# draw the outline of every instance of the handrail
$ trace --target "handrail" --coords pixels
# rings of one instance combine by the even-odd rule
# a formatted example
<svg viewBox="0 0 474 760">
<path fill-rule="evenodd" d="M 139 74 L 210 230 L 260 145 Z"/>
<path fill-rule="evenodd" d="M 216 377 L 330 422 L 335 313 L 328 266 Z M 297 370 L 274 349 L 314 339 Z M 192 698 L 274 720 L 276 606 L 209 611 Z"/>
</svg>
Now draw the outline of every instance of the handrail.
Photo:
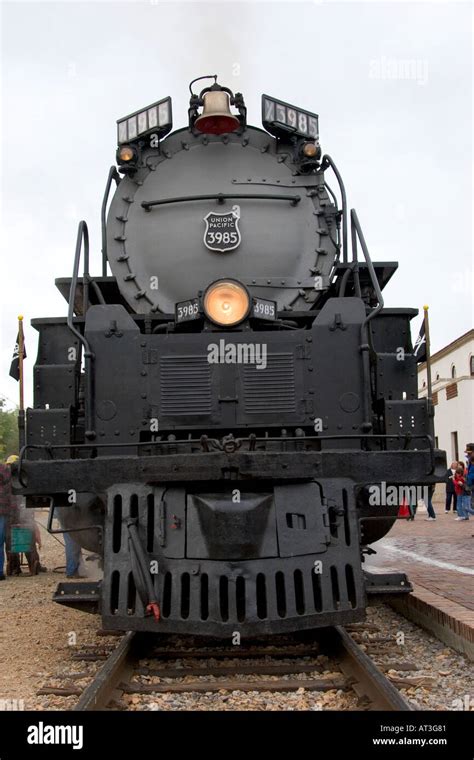
<svg viewBox="0 0 474 760">
<path fill-rule="evenodd" d="M 73 321 L 75 297 L 83 242 L 84 242 L 83 298 L 83 313 L 85 317 L 88 305 L 89 271 L 89 236 L 86 222 L 82 220 L 79 224 L 77 236 L 72 278 L 70 288 L 67 321 L 67 325 L 71 331 L 81 343 L 84 348 L 85 374 L 86 378 L 85 399 L 86 427 L 85 434 L 86 438 L 92 439 L 96 437 L 94 429 L 94 409 L 92 363 L 94 355 L 86 338 L 74 325 Z"/>
<path fill-rule="evenodd" d="M 361 227 L 355 209 L 351 209 L 351 230 L 353 261 L 352 266 L 357 268 L 357 239 L 359 240 L 366 262 L 372 284 L 378 300 L 378 304 L 374 309 L 370 311 L 361 325 L 360 336 L 360 344 L 359 349 L 362 355 L 363 383 L 364 392 L 363 399 L 364 421 L 361 426 L 363 430 L 369 432 L 372 428 L 369 397 L 370 391 L 370 372 L 369 353 L 370 347 L 368 339 L 368 323 L 380 312 L 384 305 L 384 300 Z"/>
<path fill-rule="evenodd" d="M 256 199 L 289 201 L 293 206 L 298 204 L 301 200 L 301 196 L 297 195 L 261 194 L 246 194 L 224 193 L 216 193 L 214 194 L 204 194 L 200 195 L 176 197 L 149 201 L 144 201 L 140 204 L 146 211 L 150 211 L 151 207 L 176 203 L 204 200 L 216 200 L 221 204 L 227 199 L 245 199 L 258 200 Z"/>
<path fill-rule="evenodd" d="M 391 452 L 395 451 L 406 450 L 406 444 L 415 439 L 427 439 L 429 449 L 433 448 L 431 436 L 427 433 L 414 434 L 410 433 L 394 433 L 384 434 L 374 433 L 328 434 L 297 437 L 268 436 L 254 436 L 251 441 L 258 442 L 288 442 L 304 443 L 309 441 L 344 440 L 380 440 L 403 439 L 405 445 L 404 449 L 390 450 Z M 90 443 L 27 444 L 22 448 L 23 453 L 30 449 L 42 449 L 47 450 L 58 449 L 123 448 L 134 448 L 156 446 L 172 446 L 202 443 L 202 437 L 197 438 L 186 438 L 181 440 L 137 441 Z M 218 441 L 218 438 L 208 438 L 206 442 Z M 250 437 L 239 439 L 245 441 L 249 440 Z M 374 453 L 381 453 L 380 450 Z"/>
<path fill-rule="evenodd" d="M 374 310 L 370 312 L 363 324 L 363 327 L 380 312 L 384 305 L 384 300 L 370 255 L 367 246 L 355 209 L 351 209 L 351 222 L 352 244 L 353 262 L 357 264 L 357 239 L 358 237 L 366 261 L 372 284 L 378 300 L 378 305 Z"/>
<path fill-rule="evenodd" d="M 320 171 L 324 171 L 329 166 L 331 167 L 336 177 L 341 195 L 342 213 L 343 224 L 342 225 L 342 240 L 343 262 L 347 264 L 348 258 L 348 232 L 347 209 L 347 201 L 345 187 L 341 176 L 332 158 L 326 153 L 322 158 Z"/>
<path fill-rule="evenodd" d="M 361 298 L 360 280 L 358 270 L 358 262 L 354 261 L 349 263 L 348 263 L 343 275 L 340 280 L 338 290 L 338 297 L 344 297 L 348 280 L 351 273 L 353 276 L 355 297 Z"/>
<path fill-rule="evenodd" d="M 105 299 L 97 283 L 94 279 L 90 279 L 90 283 L 95 293 L 98 300 L 101 305 L 105 305 L 106 303 Z"/>
<path fill-rule="evenodd" d="M 101 213 L 101 224 L 102 246 L 102 276 L 107 276 L 107 241 L 106 218 L 107 203 L 110 191 L 112 180 L 115 180 L 117 185 L 120 183 L 120 177 L 115 166 L 113 164 L 110 168 L 102 202 Z"/>
<path fill-rule="evenodd" d="M 71 450 L 98 449 L 142 448 L 153 446 L 159 447 L 186 444 L 203 444 L 202 437 L 175 441 L 155 441 L 121 442 L 54 444 L 27 444 L 20 450 L 18 466 L 18 480 L 22 486 L 27 487 L 22 478 L 22 469 L 24 461 L 37 461 L 27 459 L 26 455 L 28 450 L 45 450 L 53 461 L 52 449 L 67 449 Z M 428 450 L 430 455 L 430 470 L 426 475 L 431 475 L 435 468 L 434 443 L 432 436 L 426 433 L 419 434 L 395 433 L 386 434 L 374 433 L 364 433 L 346 434 L 327 434 L 284 439 L 287 442 L 299 443 L 311 441 L 318 442 L 330 440 L 352 440 L 371 441 L 375 440 L 386 441 L 396 439 L 404 441 L 404 448 L 389 450 L 389 454 L 406 450 L 407 444 L 416 439 L 425 439 L 428 443 L 428 449 L 417 449 L 421 452 Z M 282 442 L 282 437 L 256 437 L 251 441 L 255 442 Z M 212 455 L 230 452 L 214 451 L 208 451 Z M 219 440 L 209 438 L 208 443 Z M 375 453 L 388 453 L 385 449 Z M 250 437 L 241 440 L 250 442 Z M 314 451 L 319 454 L 324 453 L 320 451 Z M 282 452 L 266 452 L 278 454 Z M 326 453 L 330 452 L 329 448 Z"/>
<path fill-rule="evenodd" d="M 97 529 L 102 535 L 105 526 L 98 524 L 94 524 L 83 527 L 66 529 L 63 528 L 59 529 L 53 529 L 52 525 L 55 518 L 54 513 L 56 506 L 54 503 L 52 498 L 51 503 L 48 514 L 46 529 L 48 533 L 53 534 L 61 534 L 75 532 L 80 532 L 92 529 Z M 60 518 L 56 518 L 60 524 L 61 524 Z M 64 508 L 69 508 L 67 507 L 61 507 Z"/>
</svg>

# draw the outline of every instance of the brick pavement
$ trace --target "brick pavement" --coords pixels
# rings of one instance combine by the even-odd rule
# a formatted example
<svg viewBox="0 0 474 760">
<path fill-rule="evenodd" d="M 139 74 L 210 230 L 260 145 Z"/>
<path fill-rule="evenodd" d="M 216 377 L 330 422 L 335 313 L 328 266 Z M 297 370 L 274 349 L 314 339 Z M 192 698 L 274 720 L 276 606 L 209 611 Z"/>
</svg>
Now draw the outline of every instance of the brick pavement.
<svg viewBox="0 0 474 760">
<path fill-rule="evenodd" d="M 437 521 L 426 521 L 426 512 L 418 510 L 414 521 L 398 520 L 388 535 L 372 546 L 378 553 L 366 559 L 365 569 L 405 572 L 415 588 L 412 594 L 393 598 L 394 607 L 470 658 L 474 660 L 474 516 L 465 522 L 457 522 L 453 513 L 444 513 L 444 503 L 434 503 Z"/>
<path fill-rule="evenodd" d="M 388 535 L 371 547 L 377 551 L 377 555 L 368 558 L 365 564 L 365 570 L 374 567 L 406 572 L 410 580 L 420 586 L 468 609 L 474 611 L 474 524 L 474 516 L 468 522 L 456 522 L 452 513 L 445 514 L 444 510 L 435 505 L 437 512 L 437 521 L 425 521 L 426 513 L 418 511 L 414 521 L 398 520 Z M 453 568 L 428 564 L 433 561 L 453 565 Z"/>
</svg>

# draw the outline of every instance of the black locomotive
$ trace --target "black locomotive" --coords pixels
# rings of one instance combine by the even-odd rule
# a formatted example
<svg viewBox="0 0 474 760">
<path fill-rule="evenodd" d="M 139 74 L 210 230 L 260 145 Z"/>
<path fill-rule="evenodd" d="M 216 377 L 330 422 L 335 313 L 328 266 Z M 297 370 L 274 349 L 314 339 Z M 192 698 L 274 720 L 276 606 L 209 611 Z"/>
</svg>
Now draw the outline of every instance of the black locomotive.
<svg viewBox="0 0 474 760">
<path fill-rule="evenodd" d="M 103 556 L 103 581 L 59 584 L 56 601 L 101 614 L 106 628 L 216 635 L 274 633 L 346 623 L 363 618 L 368 593 L 410 589 L 404 574 L 375 576 L 363 571 L 364 553 L 392 527 L 399 505 L 370 502 L 372 485 L 413 486 L 442 480 L 445 470 L 444 454 L 434 448 L 432 402 L 417 398 L 417 372 L 408 323 L 418 312 L 410 308 L 384 308 L 382 290 L 398 266 L 393 262 L 372 263 L 355 211 L 348 211 L 343 181 L 331 157 L 320 153 L 317 115 L 264 95 L 262 101 L 263 129 L 248 126 L 244 98 L 215 83 L 190 98 L 187 127 L 173 131 L 170 97 L 118 121 L 117 165 L 110 169 L 102 206 L 102 276 L 90 275 L 87 225 L 80 222 L 72 277 L 55 281 L 69 304 L 67 317 L 34 319 L 40 344 L 34 372 L 34 408 L 28 409 L 19 469 L 19 488 L 31 506 L 49 498 L 51 524 L 55 515 L 83 546 Z M 337 195 L 326 182 L 330 171 L 337 178 Z M 107 214 L 108 197 L 113 183 L 117 185 Z"/>
</svg>

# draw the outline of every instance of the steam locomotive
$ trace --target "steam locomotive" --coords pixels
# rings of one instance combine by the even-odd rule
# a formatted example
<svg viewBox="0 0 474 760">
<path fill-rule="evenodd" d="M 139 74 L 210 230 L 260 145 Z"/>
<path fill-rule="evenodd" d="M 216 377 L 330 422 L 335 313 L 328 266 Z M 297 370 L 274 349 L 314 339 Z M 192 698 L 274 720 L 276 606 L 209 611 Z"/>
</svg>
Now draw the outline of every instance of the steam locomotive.
<svg viewBox="0 0 474 760">
<path fill-rule="evenodd" d="M 34 372 L 34 406 L 26 411 L 17 486 L 31 507 L 48 499 L 51 531 L 56 519 L 84 547 L 102 556 L 103 580 L 59 583 L 56 602 L 101 614 L 105 628 L 219 636 L 269 634 L 343 624 L 363 619 L 369 593 L 404 593 L 411 588 L 404 573 L 374 575 L 364 570 L 364 557 L 397 519 L 398 505 L 371 502 L 370 492 L 378 484 L 408 487 L 442 481 L 446 467 L 443 453 L 434 447 L 432 402 L 417 398 L 417 376 L 409 325 L 417 309 L 384 307 L 382 291 L 398 267 L 394 262 L 372 262 L 356 212 L 348 208 L 343 180 L 332 158 L 320 151 L 318 115 L 263 94 L 261 128 L 248 125 L 244 97 L 215 82 L 195 94 L 191 83 L 187 126 L 172 132 L 172 98 L 165 98 L 118 121 L 116 164 L 109 171 L 102 206 L 102 275 L 89 272 L 89 240 L 86 222 L 79 224 L 72 276 L 55 281 L 68 303 L 68 317 L 33 319 L 40 340 Z"/>
</svg>

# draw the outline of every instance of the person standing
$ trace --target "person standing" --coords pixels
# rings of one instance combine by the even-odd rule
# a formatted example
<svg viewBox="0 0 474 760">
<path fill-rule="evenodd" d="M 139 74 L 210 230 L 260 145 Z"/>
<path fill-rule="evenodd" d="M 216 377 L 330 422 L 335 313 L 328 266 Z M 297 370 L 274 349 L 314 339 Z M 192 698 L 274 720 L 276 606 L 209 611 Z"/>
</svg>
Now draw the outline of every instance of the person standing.
<svg viewBox="0 0 474 760">
<path fill-rule="evenodd" d="M 41 549 L 41 537 L 38 525 L 35 520 L 35 514 L 34 510 L 26 507 L 24 499 L 17 497 L 18 501 L 18 525 L 31 531 L 32 541 L 30 551 L 24 553 L 27 561 L 29 570 L 31 576 L 36 575 L 40 572 L 45 572 L 46 568 L 41 565 L 38 549 Z M 21 567 L 19 569 L 21 573 Z"/>
<path fill-rule="evenodd" d="M 66 574 L 67 578 L 74 579 L 87 577 L 84 566 L 81 546 L 76 539 L 77 534 L 75 528 L 80 527 L 70 513 L 73 508 L 60 506 L 56 509 L 55 514 L 63 533 L 63 537 L 65 546 Z"/>
<path fill-rule="evenodd" d="M 451 503 L 453 503 L 453 511 L 456 512 L 457 508 L 457 497 L 454 486 L 454 477 L 458 463 L 454 461 L 451 464 L 450 469 L 447 470 L 446 477 L 446 493 L 445 512 L 449 514 L 451 507 Z"/>
<path fill-rule="evenodd" d="M 425 520 L 432 521 L 436 520 L 436 514 L 432 502 L 432 498 L 434 491 L 434 486 L 431 485 L 427 487 L 428 495 L 427 500 L 427 504 L 426 504 L 428 516 Z"/>
<path fill-rule="evenodd" d="M 30 575 L 35 575 L 41 571 L 47 570 L 41 565 L 38 552 L 36 547 L 41 548 L 41 538 L 38 526 L 34 519 L 34 510 L 26 508 L 24 498 L 13 494 L 10 485 L 10 507 L 5 530 L 5 540 L 7 563 L 7 576 L 17 576 L 22 574 L 21 565 L 21 553 L 11 551 L 12 528 L 15 526 L 31 530 L 32 540 L 30 551 L 24 553 L 26 559 L 29 567 Z M 19 457 L 16 455 L 11 455 L 6 461 L 6 465 L 9 470 L 11 483 L 11 476 L 16 474 L 18 467 L 18 461 Z"/>
<path fill-rule="evenodd" d="M 11 474 L 10 467 L 5 463 L 1 463 L 0 466 L 0 581 L 5 579 L 4 567 L 5 561 L 5 546 L 7 542 L 7 534 L 9 527 L 9 522 L 12 505 Z"/>
<path fill-rule="evenodd" d="M 471 453 L 468 461 L 466 473 L 466 482 L 467 486 L 471 491 L 471 507 L 474 507 L 474 453 Z"/>
<path fill-rule="evenodd" d="M 81 547 L 69 532 L 65 531 L 63 535 L 65 543 L 66 565 L 66 575 L 69 579 L 86 577 L 82 571 L 82 563 L 83 563 Z"/>
<path fill-rule="evenodd" d="M 469 514 L 474 514 L 474 510 L 472 510 L 470 502 L 471 502 L 470 492 L 469 494 L 466 489 L 467 485 L 467 477 L 463 466 L 459 465 L 456 469 L 456 472 L 454 478 L 454 484 L 457 497 L 457 509 L 458 515 L 456 519 L 458 521 L 465 521 L 469 520 Z"/>
<path fill-rule="evenodd" d="M 12 525 L 15 521 L 17 515 L 16 500 L 12 492 L 12 473 L 10 464 L 11 458 L 10 456 L 5 463 L 0 464 L 0 581 L 5 581 L 5 575 L 4 569 L 5 565 L 5 556 L 10 550 L 10 543 L 11 529 Z"/>
</svg>

